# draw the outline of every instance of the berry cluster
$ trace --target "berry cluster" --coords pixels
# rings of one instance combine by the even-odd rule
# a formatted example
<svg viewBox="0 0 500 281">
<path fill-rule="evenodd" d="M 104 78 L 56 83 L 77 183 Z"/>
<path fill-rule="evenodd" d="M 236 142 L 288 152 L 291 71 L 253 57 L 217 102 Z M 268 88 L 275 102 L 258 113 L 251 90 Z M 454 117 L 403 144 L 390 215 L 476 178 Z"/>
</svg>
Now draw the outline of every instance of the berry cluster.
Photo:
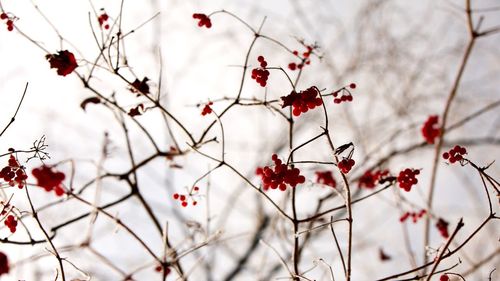
<svg viewBox="0 0 500 281">
<path fill-rule="evenodd" d="M 412 186 L 418 183 L 418 178 L 417 180 L 416 175 L 420 174 L 420 171 L 416 169 L 411 169 L 407 168 L 399 173 L 397 180 L 399 184 L 399 187 L 403 189 L 408 192 L 410 191 Z"/>
<path fill-rule="evenodd" d="M 18 223 L 14 215 L 8 215 L 4 222 L 5 225 L 10 229 L 11 233 L 15 233 L 16 231 L 17 225 Z"/>
<path fill-rule="evenodd" d="M 252 70 L 251 77 L 252 79 L 256 80 L 256 82 L 260 84 L 260 86 L 264 87 L 266 86 L 269 75 L 269 71 L 265 69 L 267 67 L 267 63 L 264 58 L 263 56 L 258 56 L 257 60 L 260 64 L 260 68 L 255 68 Z"/>
<path fill-rule="evenodd" d="M 8 182 L 10 186 L 13 186 L 17 184 L 18 188 L 20 188 L 20 189 L 24 187 L 25 181 L 27 179 L 27 175 L 25 174 L 24 167 L 23 168 L 12 154 L 11 154 L 8 161 L 8 165 L 3 168 L 0 172 L 0 179 L 2 179 L 6 182 Z"/>
<path fill-rule="evenodd" d="M 339 104 L 343 102 L 351 102 L 353 101 L 353 97 L 351 93 L 346 87 L 341 88 L 341 89 L 331 93 L 334 98 L 334 103 Z M 356 88 L 356 84 L 355 83 L 351 83 L 348 87 L 353 90 L 354 89 Z M 341 96 L 339 98 L 339 94 L 340 92 Z"/>
<path fill-rule="evenodd" d="M 441 218 L 439 218 L 436 224 L 436 226 L 438 230 L 443 238 L 448 238 L 449 236 L 448 227 L 449 223 L 443 219 Z"/>
<path fill-rule="evenodd" d="M 213 105 L 213 102 L 208 102 L 204 107 L 201 113 L 202 116 L 204 116 L 208 114 L 211 114 L 213 111 L 211 107 L 209 106 Z"/>
<path fill-rule="evenodd" d="M 155 267 L 155 271 L 160 273 L 161 272 L 163 271 L 163 266 L 160 264 Z M 165 275 L 167 276 L 171 273 L 171 269 L 169 267 L 165 267 Z"/>
<path fill-rule="evenodd" d="M 292 112 L 294 116 L 299 116 L 303 113 L 305 113 L 310 109 L 314 109 L 314 108 L 323 104 L 320 94 L 319 90 L 314 86 L 311 87 L 299 93 L 293 91 L 287 96 L 282 96 L 281 98 L 283 102 L 282 109 L 288 106 L 292 106 L 293 108 Z"/>
<path fill-rule="evenodd" d="M 359 188 L 363 188 L 372 189 L 379 183 L 385 179 L 389 176 L 389 171 L 387 170 L 378 170 L 374 172 L 370 170 L 367 170 L 360 178 L 358 184 Z"/>
<path fill-rule="evenodd" d="M 447 152 L 443 153 L 442 157 L 447 160 L 452 164 L 458 161 L 460 161 L 464 160 L 463 155 L 467 154 L 466 148 L 456 145 L 456 146 Z"/>
<path fill-rule="evenodd" d="M 350 158 L 344 158 L 338 163 L 338 167 L 343 174 L 345 174 L 349 173 L 349 172 L 355 164 L 355 163 L 354 159 Z"/>
<path fill-rule="evenodd" d="M 197 205 L 197 200 L 196 202 L 193 198 L 194 193 L 196 193 L 199 191 L 199 187 L 195 186 L 194 185 L 192 192 L 189 194 L 183 194 L 175 193 L 173 194 L 173 198 L 174 200 L 178 200 L 181 202 L 181 206 L 183 207 L 187 207 L 188 205 L 188 197 L 191 198 L 192 202 L 192 205 L 195 206 Z"/>
<path fill-rule="evenodd" d="M 57 196 L 62 196 L 65 192 L 61 182 L 65 179 L 65 174 L 58 171 L 54 171 L 50 166 L 43 165 L 42 167 L 36 168 L 32 170 L 32 174 L 37 180 L 37 185 L 45 189 L 47 192 L 54 191 Z"/>
<path fill-rule="evenodd" d="M 51 69 L 52 68 L 56 68 L 57 70 L 57 74 L 61 76 L 65 76 L 73 72 L 78 66 L 74 54 L 66 50 L 58 51 L 58 53 L 56 54 L 48 54 L 44 57 L 49 61 Z"/>
<path fill-rule="evenodd" d="M 9 272 L 9 264 L 7 256 L 2 252 L 0 252 L 0 276 L 4 274 L 10 273 Z"/>
<path fill-rule="evenodd" d="M 336 182 L 331 171 L 317 171 L 316 173 L 315 171 L 316 177 L 316 181 L 317 183 L 333 187 L 334 188 L 336 188 Z"/>
<path fill-rule="evenodd" d="M 6 13 L 1 13 L 0 15 L 0 19 L 2 20 L 6 20 L 7 30 L 9 31 L 13 31 L 14 28 L 13 23 L 13 18 L 9 17 Z"/>
<path fill-rule="evenodd" d="M 310 57 L 313 51 L 313 50 L 317 48 L 317 46 L 313 45 L 314 46 L 308 45 L 303 45 L 305 46 L 307 50 L 306 51 L 302 53 L 301 62 L 298 63 L 292 62 L 288 64 L 288 68 L 293 71 L 298 70 L 296 69 L 301 69 L 305 66 L 303 65 L 309 65 L 310 63 Z M 297 50 L 294 50 L 293 53 L 295 56 L 300 58 L 299 53 Z"/>
<path fill-rule="evenodd" d="M 107 30 L 107 29 L 111 28 L 110 27 L 107 21 L 108 21 L 109 17 L 106 12 L 105 13 L 103 9 L 100 9 L 103 11 L 101 15 L 99 15 L 98 20 L 100 26 Z"/>
<path fill-rule="evenodd" d="M 424 124 L 421 129 L 421 132 L 424 138 L 428 144 L 434 144 L 436 138 L 439 137 L 440 133 L 440 128 L 438 123 L 440 118 L 436 115 L 430 115 Z"/>
<path fill-rule="evenodd" d="M 275 189 L 279 188 L 281 191 L 285 191 L 288 185 L 295 188 L 297 184 L 301 184 L 305 182 L 305 177 L 302 175 L 300 175 L 300 170 L 297 168 L 290 168 L 280 160 L 276 154 L 272 154 L 272 160 L 275 164 L 274 169 L 268 166 L 263 167 L 259 167 L 255 170 L 257 175 L 261 176 L 262 181 L 264 190 Z"/>
<path fill-rule="evenodd" d="M 194 13 L 193 16 L 194 19 L 198 19 L 199 20 L 198 25 L 200 27 L 206 26 L 206 28 L 211 28 L 212 24 L 210 19 L 207 15 L 199 13 Z"/>
<path fill-rule="evenodd" d="M 410 217 L 412 218 L 413 223 L 416 223 L 418 219 L 423 217 L 427 212 L 425 209 L 422 209 L 422 210 L 417 213 L 418 212 L 406 212 L 399 218 L 400 222 L 404 222 L 405 221 Z"/>
</svg>

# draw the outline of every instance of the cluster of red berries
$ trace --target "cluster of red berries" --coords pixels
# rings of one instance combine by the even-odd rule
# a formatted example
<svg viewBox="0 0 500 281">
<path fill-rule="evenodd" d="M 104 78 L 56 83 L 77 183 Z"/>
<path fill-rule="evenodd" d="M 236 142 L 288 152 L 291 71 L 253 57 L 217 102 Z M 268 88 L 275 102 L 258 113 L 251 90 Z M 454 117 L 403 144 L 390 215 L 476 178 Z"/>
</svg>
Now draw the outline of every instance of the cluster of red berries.
<svg viewBox="0 0 500 281">
<path fill-rule="evenodd" d="M 442 276 L 441 274 L 439 281 L 448 281 L 451 279 L 447 276 L 449 275 L 444 274 Z"/>
<path fill-rule="evenodd" d="M 400 222 L 404 222 L 405 221 L 410 217 L 412 218 L 413 223 L 416 223 L 418 220 L 419 219 L 423 217 L 427 212 L 425 209 L 422 209 L 422 210 L 417 213 L 418 212 L 406 212 L 399 218 Z"/>
<path fill-rule="evenodd" d="M 211 28 L 212 24 L 210 19 L 207 15 L 199 13 L 194 13 L 193 16 L 194 19 L 198 19 L 199 20 L 198 25 L 199 27 L 206 26 L 206 28 Z"/>
<path fill-rule="evenodd" d="M 438 123 L 440 118 L 436 115 L 430 115 L 424 124 L 421 129 L 421 132 L 424 138 L 428 144 L 434 144 L 436 138 L 439 137 L 440 133 L 440 128 Z"/>
<path fill-rule="evenodd" d="M 48 54 L 44 57 L 49 61 L 51 69 L 52 68 L 56 68 L 57 70 L 57 74 L 61 76 L 65 76 L 73 72 L 78 66 L 74 54 L 66 50 L 58 51 L 58 53 L 56 54 Z"/>
<path fill-rule="evenodd" d="M 106 12 L 105 13 L 103 9 L 101 9 L 103 12 L 98 18 L 99 25 L 105 29 L 109 29 L 110 27 L 107 21 L 108 21 L 109 17 Z"/>
<path fill-rule="evenodd" d="M 65 174 L 61 172 L 52 170 L 54 168 L 44 165 L 42 167 L 36 168 L 32 170 L 32 174 L 37 180 L 37 185 L 45 189 L 46 192 L 54 191 L 57 196 L 62 196 L 65 192 L 61 182 L 65 179 Z"/>
<path fill-rule="evenodd" d="M 346 87 L 341 88 L 341 89 L 331 93 L 334 98 L 334 103 L 339 104 L 343 102 L 351 102 L 353 101 L 353 97 L 351 93 Z M 353 90 L 354 89 L 356 88 L 356 84 L 355 83 L 351 83 L 348 87 Z M 341 96 L 339 98 L 339 94 L 340 92 Z"/>
<path fill-rule="evenodd" d="M 458 161 L 462 161 L 464 159 L 463 156 L 463 155 L 467 154 L 466 148 L 456 145 L 456 146 L 447 152 L 443 153 L 442 157 L 447 160 L 452 164 Z"/>
<path fill-rule="evenodd" d="M 257 59 L 260 64 L 260 68 L 255 68 L 252 70 L 251 77 L 252 79 L 257 80 L 255 81 L 261 85 L 259 86 L 265 87 L 270 73 L 269 72 L 266 68 L 267 66 L 267 62 L 266 62 L 264 57 L 259 55 Z"/>
<path fill-rule="evenodd" d="M 274 163 L 274 169 L 268 166 L 263 167 L 259 167 L 255 170 L 257 175 L 261 176 L 262 181 L 264 190 L 275 189 L 279 188 L 281 191 L 285 191 L 288 185 L 295 188 L 297 184 L 301 184 L 305 182 L 305 177 L 302 175 L 300 175 L 300 170 L 297 168 L 290 168 L 280 160 L 276 154 L 272 154 L 272 160 Z"/>
<path fill-rule="evenodd" d="M 161 265 L 158 265 L 155 267 L 155 271 L 158 272 L 162 272 L 163 268 L 164 267 L 160 264 Z M 171 271 L 172 270 L 168 267 L 166 267 L 165 270 L 165 275 L 169 275 Z"/>
<path fill-rule="evenodd" d="M 345 174 L 349 173 L 349 172 L 355 164 L 355 163 L 354 159 L 350 158 L 345 158 L 338 162 L 338 167 L 343 174 Z"/>
<path fill-rule="evenodd" d="M 1 13 L 0 15 L 0 19 L 5 20 L 6 20 L 7 30 L 9 31 L 13 31 L 14 28 L 13 23 L 13 18 L 11 18 L 5 13 Z"/>
<path fill-rule="evenodd" d="M 17 184 L 18 188 L 20 188 L 20 189 L 24 187 L 25 181 L 27 179 L 27 175 L 25 174 L 24 167 L 23 168 L 12 154 L 11 154 L 8 161 L 8 165 L 3 168 L 0 172 L 0 178 L 9 183 L 10 186 L 14 186 Z"/>
<path fill-rule="evenodd" d="M 7 256 L 2 252 L 0 252 L 0 276 L 4 274 L 10 273 L 9 272 L 9 264 Z"/>
<path fill-rule="evenodd" d="M 359 188 L 363 188 L 372 189 L 379 183 L 385 179 L 389 176 L 389 171 L 387 170 L 378 170 L 374 172 L 370 170 L 367 170 L 360 178 L 358 184 Z"/>
<path fill-rule="evenodd" d="M 15 233 L 18 223 L 14 215 L 8 215 L 4 222 L 5 225 L 10 229 L 11 233 Z"/>
<path fill-rule="evenodd" d="M 449 223 L 443 219 L 441 218 L 439 218 L 436 224 L 436 226 L 438 230 L 443 238 L 448 238 L 449 236 L 448 227 Z"/>
<path fill-rule="evenodd" d="M 334 188 L 336 188 L 336 182 L 333 176 L 333 175 L 332 171 L 317 171 L 316 173 L 315 171 L 316 177 L 316 181 L 317 183 L 333 187 Z"/>
<path fill-rule="evenodd" d="M 178 200 L 181 202 L 181 206 L 183 207 L 187 207 L 188 205 L 188 197 L 191 198 L 192 201 L 192 205 L 195 206 L 197 205 L 197 201 L 193 200 L 192 198 L 193 194 L 198 192 L 199 191 L 199 187 L 195 186 L 194 185 L 193 190 L 189 195 L 176 193 L 173 194 L 173 198 L 174 200 Z"/>
<path fill-rule="evenodd" d="M 314 86 L 311 87 L 299 93 L 293 91 L 287 96 L 282 96 L 281 98 L 283 102 L 282 109 L 288 106 L 292 106 L 293 108 L 292 112 L 294 116 L 299 116 L 303 113 L 305 113 L 310 109 L 314 109 L 314 108 L 323 104 L 320 94 L 319 90 Z"/>
<path fill-rule="evenodd" d="M 213 111 L 211 107 L 209 106 L 213 105 L 213 102 L 208 102 L 204 107 L 201 113 L 202 116 L 204 116 L 208 114 L 211 114 Z"/>
<path fill-rule="evenodd" d="M 292 62 L 288 64 L 288 68 L 293 71 L 298 70 L 296 69 L 301 69 L 305 66 L 303 65 L 309 65 L 310 63 L 310 56 L 316 47 L 314 46 L 305 45 L 305 46 L 307 50 L 304 52 L 302 54 L 301 62 L 298 63 Z M 292 54 L 298 57 L 299 57 L 299 52 L 296 50 L 294 50 Z"/>
<path fill-rule="evenodd" d="M 411 190 L 412 186 L 417 184 L 419 180 L 415 177 L 421 173 L 418 169 L 411 169 L 407 168 L 399 173 L 397 180 L 399 184 L 399 187 L 403 189 L 408 192 Z"/>
</svg>

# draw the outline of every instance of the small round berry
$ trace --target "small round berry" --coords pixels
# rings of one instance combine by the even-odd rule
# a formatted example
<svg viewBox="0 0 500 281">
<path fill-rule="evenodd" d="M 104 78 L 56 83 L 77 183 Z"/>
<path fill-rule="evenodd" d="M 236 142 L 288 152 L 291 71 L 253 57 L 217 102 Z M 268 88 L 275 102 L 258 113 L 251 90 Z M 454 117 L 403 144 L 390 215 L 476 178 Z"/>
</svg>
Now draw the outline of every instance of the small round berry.
<svg viewBox="0 0 500 281">
<path fill-rule="evenodd" d="M 188 203 L 185 201 L 184 201 L 181 203 L 182 207 L 187 207 Z"/>
<path fill-rule="evenodd" d="M 173 193 L 173 197 L 175 200 L 179 199 L 179 195 L 180 194 L 176 193 L 174 195 Z"/>
<path fill-rule="evenodd" d="M 8 18 L 7 14 L 5 13 L 1 13 L 0 15 L 0 19 L 2 19 L 3 20 Z"/>
<path fill-rule="evenodd" d="M 356 84 L 354 83 L 352 83 L 348 86 L 352 89 L 355 89 L 356 88 Z"/>
</svg>

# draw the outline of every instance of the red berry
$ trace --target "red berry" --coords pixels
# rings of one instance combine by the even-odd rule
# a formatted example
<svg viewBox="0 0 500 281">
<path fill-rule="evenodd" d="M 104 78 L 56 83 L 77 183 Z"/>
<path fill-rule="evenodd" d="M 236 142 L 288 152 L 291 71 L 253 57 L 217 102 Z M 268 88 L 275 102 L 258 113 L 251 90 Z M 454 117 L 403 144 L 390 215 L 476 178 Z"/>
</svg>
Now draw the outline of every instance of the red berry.
<svg viewBox="0 0 500 281">
<path fill-rule="evenodd" d="M 427 143 L 432 144 L 434 143 L 436 138 L 439 137 L 440 133 L 440 128 L 438 122 L 438 116 L 436 115 L 431 115 L 424 124 L 421 129 L 422 136 L 423 136 Z"/>
<path fill-rule="evenodd" d="M 450 279 L 446 274 L 442 274 L 444 275 L 441 275 L 439 280 L 442 281 L 449 281 Z"/>
</svg>

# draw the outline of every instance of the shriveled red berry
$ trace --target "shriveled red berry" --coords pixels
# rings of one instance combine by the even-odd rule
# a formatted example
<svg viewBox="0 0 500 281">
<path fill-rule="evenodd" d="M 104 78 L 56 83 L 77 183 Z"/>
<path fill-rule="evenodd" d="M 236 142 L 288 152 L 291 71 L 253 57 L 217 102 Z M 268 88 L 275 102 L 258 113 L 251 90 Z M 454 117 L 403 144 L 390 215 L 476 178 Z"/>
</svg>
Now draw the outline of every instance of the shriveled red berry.
<svg viewBox="0 0 500 281">
<path fill-rule="evenodd" d="M 443 219 L 441 218 L 439 218 L 436 224 L 436 226 L 438 230 L 443 238 L 448 238 L 449 236 L 448 227 L 449 223 Z"/>
<path fill-rule="evenodd" d="M 207 28 L 211 28 L 212 24 L 210 19 L 207 15 L 199 13 L 195 13 L 194 15 L 193 13 L 193 18 L 199 20 L 198 25 L 199 27 L 203 27 L 204 26 Z"/>
<path fill-rule="evenodd" d="M 51 69 L 52 68 L 56 68 L 57 70 L 57 74 L 61 76 L 65 76 L 73 72 L 78 66 L 78 65 L 74 56 L 73 53 L 70 52 L 66 50 L 62 50 L 55 54 L 50 54 L 46 55 L 46 59 L 49 61 Z"/>
</svg>

